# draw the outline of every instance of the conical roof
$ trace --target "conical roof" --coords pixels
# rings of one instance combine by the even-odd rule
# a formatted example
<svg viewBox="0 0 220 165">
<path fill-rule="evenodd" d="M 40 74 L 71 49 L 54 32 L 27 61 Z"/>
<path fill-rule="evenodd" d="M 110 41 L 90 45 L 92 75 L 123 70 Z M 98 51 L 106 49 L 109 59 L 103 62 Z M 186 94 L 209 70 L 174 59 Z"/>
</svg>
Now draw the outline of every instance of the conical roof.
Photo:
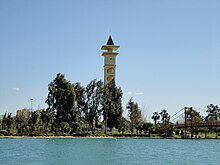
<svg viewBox="0 0 220 165">
<path fill-rule="evenodd" d="M 108 41 L 107 40 L 107 45 L 114 45 L 114 43 L 110 34 Z"/>
</svg>

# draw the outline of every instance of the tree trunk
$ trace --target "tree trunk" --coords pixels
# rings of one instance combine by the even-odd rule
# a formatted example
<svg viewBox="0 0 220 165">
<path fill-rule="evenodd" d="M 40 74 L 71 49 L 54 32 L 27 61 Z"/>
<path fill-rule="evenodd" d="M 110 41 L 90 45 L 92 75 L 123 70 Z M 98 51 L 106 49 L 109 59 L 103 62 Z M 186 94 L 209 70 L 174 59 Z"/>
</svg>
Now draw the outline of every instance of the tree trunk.
<svg viewBox="0 0 220 165">
<path fill-rule="evenodd" d="M 105 123 L 105 134 L 107 134 L 107 118 L 106 116 Z"/>
<path fill-rule="evenodd" d="M 134 129 L 134 125 L 132 120 L 131 125 L 132 123 L 131 134 L 133 134 Z"/>
<path fill-rule="evenodd" d="M 46 135 L 48 135 L 48 123 L 46 123 Z"/>
</svg>

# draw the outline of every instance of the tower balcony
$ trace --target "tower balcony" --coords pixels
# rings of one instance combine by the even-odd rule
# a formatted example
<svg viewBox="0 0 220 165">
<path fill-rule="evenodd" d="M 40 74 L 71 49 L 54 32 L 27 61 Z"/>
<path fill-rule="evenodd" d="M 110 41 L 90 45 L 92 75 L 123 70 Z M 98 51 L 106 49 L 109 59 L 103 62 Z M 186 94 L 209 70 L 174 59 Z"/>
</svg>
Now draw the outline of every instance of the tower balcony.
<svg viewBox="0 0 220 165">
<path fill-rule="evenodd" d="M 102 56 L 117 56 L 118 54 L 118 52 L 104 52 L 103 51 Z"/>
</svg>

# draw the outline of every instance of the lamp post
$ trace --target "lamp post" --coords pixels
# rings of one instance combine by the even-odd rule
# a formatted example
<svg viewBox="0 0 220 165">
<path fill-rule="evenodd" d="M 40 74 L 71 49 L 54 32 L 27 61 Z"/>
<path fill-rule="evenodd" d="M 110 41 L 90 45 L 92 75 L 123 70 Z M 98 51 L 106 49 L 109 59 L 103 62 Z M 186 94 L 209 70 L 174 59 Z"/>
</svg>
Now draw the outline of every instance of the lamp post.
<svg viewBox="0 0 220 165">
<path fill-rule="evenodd" d="M 31 103 L 31 112 L 33 109 L 33 103 L 34 99 L 32 99 L 34 98 L 30 99 Z"/>
</svg>

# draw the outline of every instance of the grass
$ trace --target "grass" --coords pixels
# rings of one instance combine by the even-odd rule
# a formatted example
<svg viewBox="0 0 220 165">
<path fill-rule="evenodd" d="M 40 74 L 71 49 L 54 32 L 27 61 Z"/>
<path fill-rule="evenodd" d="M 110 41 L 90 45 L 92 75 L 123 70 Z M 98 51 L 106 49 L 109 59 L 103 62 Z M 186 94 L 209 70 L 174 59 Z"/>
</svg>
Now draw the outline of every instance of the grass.
<svg viewBox="0 0 220 165">
<path fill-rule="evenodd" d="M 147 134 L 142 133 L 137 135 L 136 132 L 133 134 L 130 133 L 132 132 L 127 131 L 122 134 L 115 130 L 114 130 L 111 132 L 107 132 L 107 135 L 103 130 L 101 131 L 92 132 L 74 133 L 75 134 L 69 133 L 50 133 L 46 134 L 45 132 L 39 131 L 31 132 L 23 134 L 18 134 L 16 130 L 10 130 L 9 132 L 6 130 L 0 130 L 0 136 L 4 137 L 5 136 L 21 136 L 40 137 L 62 137 L 66 136 L 79 137 L 113 137 L 132 138 L 171 138 L 180 139 L 182 138 L 181 135 L 175 135 L 175 134 L 170 137 L 167 137 L 166 134 L 158 135 L 160 134 L 152 134 L 151 132 L 150 136 Z M 198 135 L 194 135 L 194 138 L 207 139 L 212 139 L 216 138 L 216 137 L 216 133 L 207 133 L 205 136 L 205 133 L 199 133 Z M 220 135 L 220 134 L 217 134 L 218 135 L 217 138 L 220 139 Z M 188 138 L 189 137 L 192 135 L 188 134 Z"/>
</svg>

